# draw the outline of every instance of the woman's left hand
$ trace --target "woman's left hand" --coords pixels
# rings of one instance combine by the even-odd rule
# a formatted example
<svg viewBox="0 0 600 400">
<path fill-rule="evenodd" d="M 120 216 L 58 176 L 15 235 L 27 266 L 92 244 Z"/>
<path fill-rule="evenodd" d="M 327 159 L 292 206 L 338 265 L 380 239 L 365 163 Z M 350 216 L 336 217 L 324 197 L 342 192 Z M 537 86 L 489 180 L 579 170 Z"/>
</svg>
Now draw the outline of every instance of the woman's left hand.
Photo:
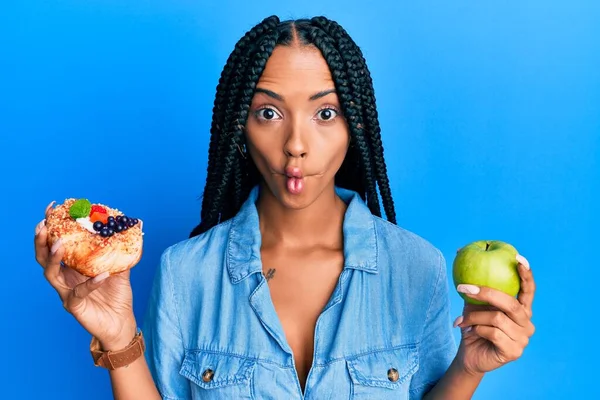
<svg viewBox="0 0 600 400">
<path fill-rule="evenodd" d="M 490 305 L 474 305 L 465 303 L 463 314 L 455 320 L 454 327 L 459 326 L 462 331 L 462 338 L 457 356 L 467 373 L 476 374 L 482 374 L 493 370 L 519 358 L 523 352 L 535 330 L 532 320 L 532 306 L 535 290 L 534 279 L 527 260 L 518 254 L 518 269 L 521 279 L 521 288 L 517 298 L 491 288 L 471 285 L 458 285 L 457 290 L 476 300 L 487 302 Z"/>
</svg>

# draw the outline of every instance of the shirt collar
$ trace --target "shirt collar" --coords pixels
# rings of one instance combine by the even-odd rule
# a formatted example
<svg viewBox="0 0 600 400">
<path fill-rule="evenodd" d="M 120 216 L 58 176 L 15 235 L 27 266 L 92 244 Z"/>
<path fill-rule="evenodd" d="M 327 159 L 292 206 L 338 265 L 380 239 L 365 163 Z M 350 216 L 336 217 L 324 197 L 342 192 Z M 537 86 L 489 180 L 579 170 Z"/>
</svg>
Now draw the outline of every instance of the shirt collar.
<svg viewBox="0 0 600 400">
<path fill-rule="evenodd" d="M 357 193 L 347 189 L 336 187 L 336 193 L 348 206 L 345 213 L 343 225 L 345 268 L 355 269 L 377 274 L 377 243 L 375 230 L 374 217 L 367 206 Z M 255 186 L 237 214 L 232 218 L 227 247 L 227 266 L 230 278 L 233 283 L 237 283 L 253 273 L 261 272 L 262 266 L 260 257 L 261 237 L 259 226 L 259 219 L 256 204 L 260 190 L 259 186 Z"/>
</svg>

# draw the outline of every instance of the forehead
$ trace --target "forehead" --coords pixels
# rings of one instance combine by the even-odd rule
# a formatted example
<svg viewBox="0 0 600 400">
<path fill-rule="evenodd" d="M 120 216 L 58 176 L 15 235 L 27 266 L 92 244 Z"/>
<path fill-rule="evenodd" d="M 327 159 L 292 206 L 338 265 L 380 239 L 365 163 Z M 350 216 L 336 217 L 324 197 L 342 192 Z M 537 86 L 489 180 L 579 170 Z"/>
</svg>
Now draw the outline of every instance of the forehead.
<svg viewBox="0 0 600 400">
<path fill-rule="evenodd" d="M 334 84 L 332 78 L 328 65 L 319 50 L 313 46 L 302 46 L 294 45 L 292 46 L 277 46 L 268 60 L 262 75 L 259 80 L 258 86 L 264 88 L 273 90 L 285 96 L 286 94 L 291 95 L 299 92 L 312 94 L 317 91 L 334 88 Z"/>
</svg>

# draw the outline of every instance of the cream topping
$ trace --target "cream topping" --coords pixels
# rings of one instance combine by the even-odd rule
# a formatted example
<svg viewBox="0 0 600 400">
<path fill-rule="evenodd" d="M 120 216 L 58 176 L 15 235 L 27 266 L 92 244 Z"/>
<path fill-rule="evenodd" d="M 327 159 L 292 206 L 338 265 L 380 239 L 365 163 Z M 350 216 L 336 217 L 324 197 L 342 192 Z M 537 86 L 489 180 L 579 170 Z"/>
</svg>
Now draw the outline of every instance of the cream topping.
<svg viewBox="0 0 600 400">
<path fill-rule="evenodd" d="M 93 234 L 99 233 L 94 230 L 93 225 L 93 224 L 88 216 L 84 218 L 77 218 L 76 221 L 78 224 L 84 228 L 92 233 L 95 233 Z"/>
</svg>

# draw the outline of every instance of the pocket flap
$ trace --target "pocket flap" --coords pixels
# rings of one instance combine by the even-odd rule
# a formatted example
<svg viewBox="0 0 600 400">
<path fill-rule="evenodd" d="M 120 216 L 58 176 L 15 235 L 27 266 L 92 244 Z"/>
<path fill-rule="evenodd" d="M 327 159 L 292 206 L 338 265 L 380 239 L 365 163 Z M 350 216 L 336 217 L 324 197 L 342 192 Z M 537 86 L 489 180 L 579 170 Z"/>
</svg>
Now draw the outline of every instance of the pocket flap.
<svg viewBox="0 0 600 400">
<path fill-rule="evenodd" d="M 383 387 L 392 389 L 401 385 L 417 371 L 418 366 L 416 345 L 408 345 L 396 348 L 377 351 L 353 357 L 347 360 L 348 369 L 353 383 L 366 386 Z"/>
<path fill-rule="evenodd" d="M 185 353 L 184 361 L 180 370 L 180 374 L 186 377 L 200 387 L 208 389 L 244 383 L 250 380 L 255 364 L 255 359 L 224 353 L 213 352 L 198 350 L 190 350 Z"/>
</svg>

